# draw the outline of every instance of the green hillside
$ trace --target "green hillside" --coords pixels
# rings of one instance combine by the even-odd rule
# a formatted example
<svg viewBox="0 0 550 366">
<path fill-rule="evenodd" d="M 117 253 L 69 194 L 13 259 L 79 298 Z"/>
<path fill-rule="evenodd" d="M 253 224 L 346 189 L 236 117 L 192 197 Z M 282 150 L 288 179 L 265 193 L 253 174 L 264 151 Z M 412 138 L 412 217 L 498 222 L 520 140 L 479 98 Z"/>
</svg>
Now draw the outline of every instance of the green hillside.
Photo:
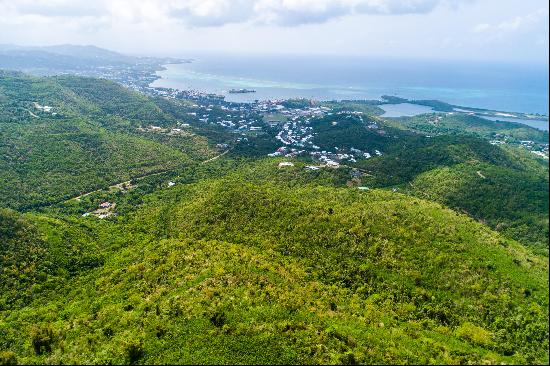
<svg viewBox="0 0 550 366">
<path fill-rule="evenodd" d="M 460 164 L 450 167 L 439 168 L 417 176 L 411 185 L 411 191 L 422 197 L 441 202 L 451 207 L 463 210 L 472 216 L 485 221 L 491 226 L 509 236 L 534 246 L 547 253 L 548 245 L 548 179 L 525 172 L 520 172 L 509 169 L 488 164 Z M 489 196 L 493 199 L 484 199 Z"/>
<path fill-rule="evenodd" d="M 0 324 L 0 346 L 5 350 L 1 356 L 23 363 L 366 363 L 525 363 L 548 363 L 548 263 L 466 217 L 432 203 L 395 193 L 314 187 L 286 188 L 269 184 L 249 184 L 233 179 L 213 181 L 155 192 L 132 213 L 114 223 L 92 219 L 56 219 L 2 212 L 2 230 L 14 233 L 8 241 L 53 252 L 37 257 L 27 270 L 4 273 L 3 307 Z M 72 255 L 58 250 L 63 244 L 80 251 L 90 265 L 76 272 L 70 272 Z M 30 304 L 20 307 L 26 293 L 13 292 L 29 278 L 38 279 Z M 87 241 L 89 248 L 78 246 Z"/>
<path fill-rule="evenodd" d="M 363 178 L 363 184 L 373 187 L 395 187 L 427 199 L 436 201 L 466 213 L 524 244 L 536 247 L 547 253 L 548 243 L 548 166 L 527 153 L 512 148 L 506 149 L 489 144 L 486 140 L 470 136 L 444 135 L 430 138 L 414 136 L 405 139 L 399 144 L 394 142 L 386 155 L 359 162 L 354 165 L 367 171 L 369 175 Z"/>
<path fill-rule="evenodd" d="M 66 76 L 47 78 L 38 78 L 16 73 L 0 73 L 0 179 L 4 182 L 0 186 L 0 194 L 3 198 L 2 206 L 26 210 L 61 201 L 91 191 L 147 174 L 176 169 L 212 157 L 217 153 L 206 138 L 191 131 L 183 135 L 171 136 L 140 132 L 139 127 L 153 125 L 175 127 L 177 122 L 175 118 L 163 112 L 151 99 L 106 80 Z M 39 109 L 44 106 L 52 107 L 50 111 Z"/>
<path fill-rule="evenodd" d="M 490 126 L 483 124 L 477 134 L 460 125 L 433 134 L 382 120 L 376 102 L 325 102 L 322 109 L 304 99 L 281 102 L 290 109 L 245 106 L 201 97 L 183 97 L 168 89 L 153 98 L 106 80 L 66 76 L 40 78 L 0 70 L 0 364 L 232 364 L 548 364 L 548 164 L 524 148 L 488 143 Z M 323 166 L 328 156 L 341 162 L 338 167 Z M 276 113 L 279 123 L 267 123 L 264 116 Z"/>
<path fill-rule="evenodd" d="M 444 134 L 465 134 L 476 135 L 484 138 L 493 139 L 505 137 L 511 142 L 525 140 L 530 140 L 540 143 L 548 143 L 548 131 L 543 131 L 529 127 L 523 124 L 503 121 L 491 121 L 476 116 L 461 114 L 424 114 L 419 116 L 398 118 L 389 123 L 396 126 L 403 127 L 417 132 L 435 135 Z"/>
</svg>

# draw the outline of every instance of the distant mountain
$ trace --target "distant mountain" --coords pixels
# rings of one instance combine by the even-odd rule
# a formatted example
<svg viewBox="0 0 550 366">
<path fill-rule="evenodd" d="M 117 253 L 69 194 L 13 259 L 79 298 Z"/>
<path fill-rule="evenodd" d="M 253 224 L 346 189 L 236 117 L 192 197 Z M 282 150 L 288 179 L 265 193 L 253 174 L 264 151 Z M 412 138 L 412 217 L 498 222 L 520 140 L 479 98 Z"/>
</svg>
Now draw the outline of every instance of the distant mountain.
<svg viewBox="0 0 550 366">
<path fill-rule="evenodd" d="M 133 65 L 144 60 L 140 58 L 121 54 L 116 52 L 89 45 L 59 45 L 43 47 L 25 47 L 14 45 L 0 45 L 0 69 L 7 69 L 25 71 L 34 71 L 41 70 L 46 74 L 60 71 L 67 72 L 78 71 L 100 67 L 115 66 L 124 66 Z"/>
<path fill-rule="evenodd" d="M 100 60 L 105 62 L 126 63 L 132 63 L 136 61 L 136 57 L 124 55 L 120 53 L 90 45 L 74 45 L 67 44 L 61 45 L 49 46 L 41 48 L 42 51 L 49 53 L 77 58 L 79 59 L 92 60 Z"/>
</svg>

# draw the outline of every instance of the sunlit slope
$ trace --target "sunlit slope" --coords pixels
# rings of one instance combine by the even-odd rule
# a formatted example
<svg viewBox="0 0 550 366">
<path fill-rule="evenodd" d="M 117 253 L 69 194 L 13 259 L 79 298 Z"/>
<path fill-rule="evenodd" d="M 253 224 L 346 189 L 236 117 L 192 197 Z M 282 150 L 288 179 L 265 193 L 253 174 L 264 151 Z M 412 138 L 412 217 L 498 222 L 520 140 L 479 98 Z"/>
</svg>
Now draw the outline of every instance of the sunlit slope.
<svg viewBox="0 0 550 366">
<path fill-rule="evenodd" d="M 547 250 L 548 242 L 548 181 L 547 177 L 537 175 L 529 171 L 519 171 L 487 164 L 477 163 L 473 164 L 462 164 L 435 169 L 417 176 L 410 186 L 411 191 L 419 196 L 443 203 L 450 207 L 465 211 L 472 216 L 485 221 L 491 226 L 511 237 L 515 238 L 542 250 Z"/>
<path fill-rule="evenodd" d="M 469 136 L 439 136 L 431 138 L 412 137 L 406 140 L 401 148 L 378 157 L 359 162 L 358 166 L 371 173 L 362 180 L 365 185 L 379 187 L 397 187 L 403 191 L 411 191 L 418 196 L 439 202 L 466 213 L 477 219 L 485 221 L 493 228 L 522 243 L 546 251 L 548 246 L 548 164 L 535 159 L 530 153 L 494 146 L 482 139 Z"/>
<path fill-rule="evenodd" d="M 106 80 L 68 76 L 45 78 L 38 78 L 16 73 L 0 72 L 0 182 L 1 206 L 19 209 L 30 209 L 49 204 L 140 176 L 183 167 L 195 161 L 204 160 L 216 154 L 206 139 L 191 132 L 178 136 L 167 136 L 163 138 L 140 132 L 139 127 L 152 125 L 165 126 L 175 126 L 176 120 L 159 109 L 151 99 Z M 52 109 L 44 110 L 45 105 Z"/>
<path fill-rule="evenodd" d="M 12 122 L 33 121 L 37 118 L 48 119 L 58 119 L 87 116 L 92 119 L 92 123 L 100 125 L 109 123 L 112 127 L 118 122 L 122 125 L 145 125 L 153 123 L 162 125 L 175 121 L 170 116 L 162 112 L 160 108 L 148 97 L 126 88 L 114 82 L 102 79 L 71 76 L 37 77 L 15 72 L 0 71 L 0 115 L 3 122 Z M 54 115 L 37 109 L 35 103 L 44 106 L 50 106 Z"/>
<path fill-rule="evenodd" d="M 469 218 L 434 203 L 390 192 L 312 187 L 291 188 L 267 184 L 250 184 L 234 178 L 176 187 L 147 196 L 139 209 L 117 223 L 78 218 L 83 232 L 98 249 L 105 264 L 73 275 L 56 292 L 42 291 L 27 308 L 2 313 L 0 344 L 21 362 L 164 363 L 470 363 L 548 363 L 548 262 Z M 58 228 L 43 222 L 39 226 L 46 242 L 67 223 L 57 222 Z"/>
</svg>

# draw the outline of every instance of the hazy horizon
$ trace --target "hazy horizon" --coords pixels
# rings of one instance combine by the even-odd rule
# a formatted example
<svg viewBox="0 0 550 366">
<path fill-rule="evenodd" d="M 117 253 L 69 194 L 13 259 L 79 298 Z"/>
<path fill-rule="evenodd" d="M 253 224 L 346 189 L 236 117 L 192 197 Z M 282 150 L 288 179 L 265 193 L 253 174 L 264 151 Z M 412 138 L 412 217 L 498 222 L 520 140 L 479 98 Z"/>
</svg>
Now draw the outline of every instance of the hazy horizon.
<svg viewBox="0 0 550 366">
<path fill-rule="evenodd" d="M 548 3 L 540 0 L 517 1 L 471 0 L 460 1 L 446 0 L 243 0 L 236 1 L 216 0 L 128 1 L 124 0 L 87 2 L 81 1 L 0 0 L 0 44 L 14 44 L 28 46 L 67 44 L 92 45 L 127 54 L 140 55 L 186 57 L 203 54 L 302 55 L 314 55 L 322 57 L 347 57 L 403 59 L 448 60 L 505 63 L 548 64 Z"/>
</svg>

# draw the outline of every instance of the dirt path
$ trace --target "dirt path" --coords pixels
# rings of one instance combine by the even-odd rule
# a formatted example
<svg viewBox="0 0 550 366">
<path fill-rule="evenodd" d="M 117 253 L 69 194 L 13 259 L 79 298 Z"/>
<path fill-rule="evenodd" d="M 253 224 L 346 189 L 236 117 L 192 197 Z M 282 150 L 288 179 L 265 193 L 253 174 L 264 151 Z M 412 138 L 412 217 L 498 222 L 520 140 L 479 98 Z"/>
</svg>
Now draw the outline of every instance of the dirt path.
<svg viewBox="0 0 550 366">
<path fill-rule="evenodd" d="M 214 157 L 204 161 L 199 164 L 205 164 L 215 160 L 228 153 L 231 149 L 229 149 L 220 154 Z"/>
<path fill-rule="evenodd" d="M 115 188 L 121 189 L 125 184 L 129 186 L 131 181 L 127 180 L 122 182 L 111 185 L 106 188 L 102 188 L 79 195 L 68 200 L 67 201 L 74 199 L 80 201 L 83 197 L 105 190 L 109 190 Z M 228 153 L 232 149 L 228 149 L 222 153 L 207 160 L 201 162 L 198 164 L 206 164 L 215 160 L 223 156 Z M 157 172 L 133 178 L 135 180 L 140 180 L 149 177 L 166 173 L 172 170 L 167 170 L 165 171 Z"/>
</svg>

